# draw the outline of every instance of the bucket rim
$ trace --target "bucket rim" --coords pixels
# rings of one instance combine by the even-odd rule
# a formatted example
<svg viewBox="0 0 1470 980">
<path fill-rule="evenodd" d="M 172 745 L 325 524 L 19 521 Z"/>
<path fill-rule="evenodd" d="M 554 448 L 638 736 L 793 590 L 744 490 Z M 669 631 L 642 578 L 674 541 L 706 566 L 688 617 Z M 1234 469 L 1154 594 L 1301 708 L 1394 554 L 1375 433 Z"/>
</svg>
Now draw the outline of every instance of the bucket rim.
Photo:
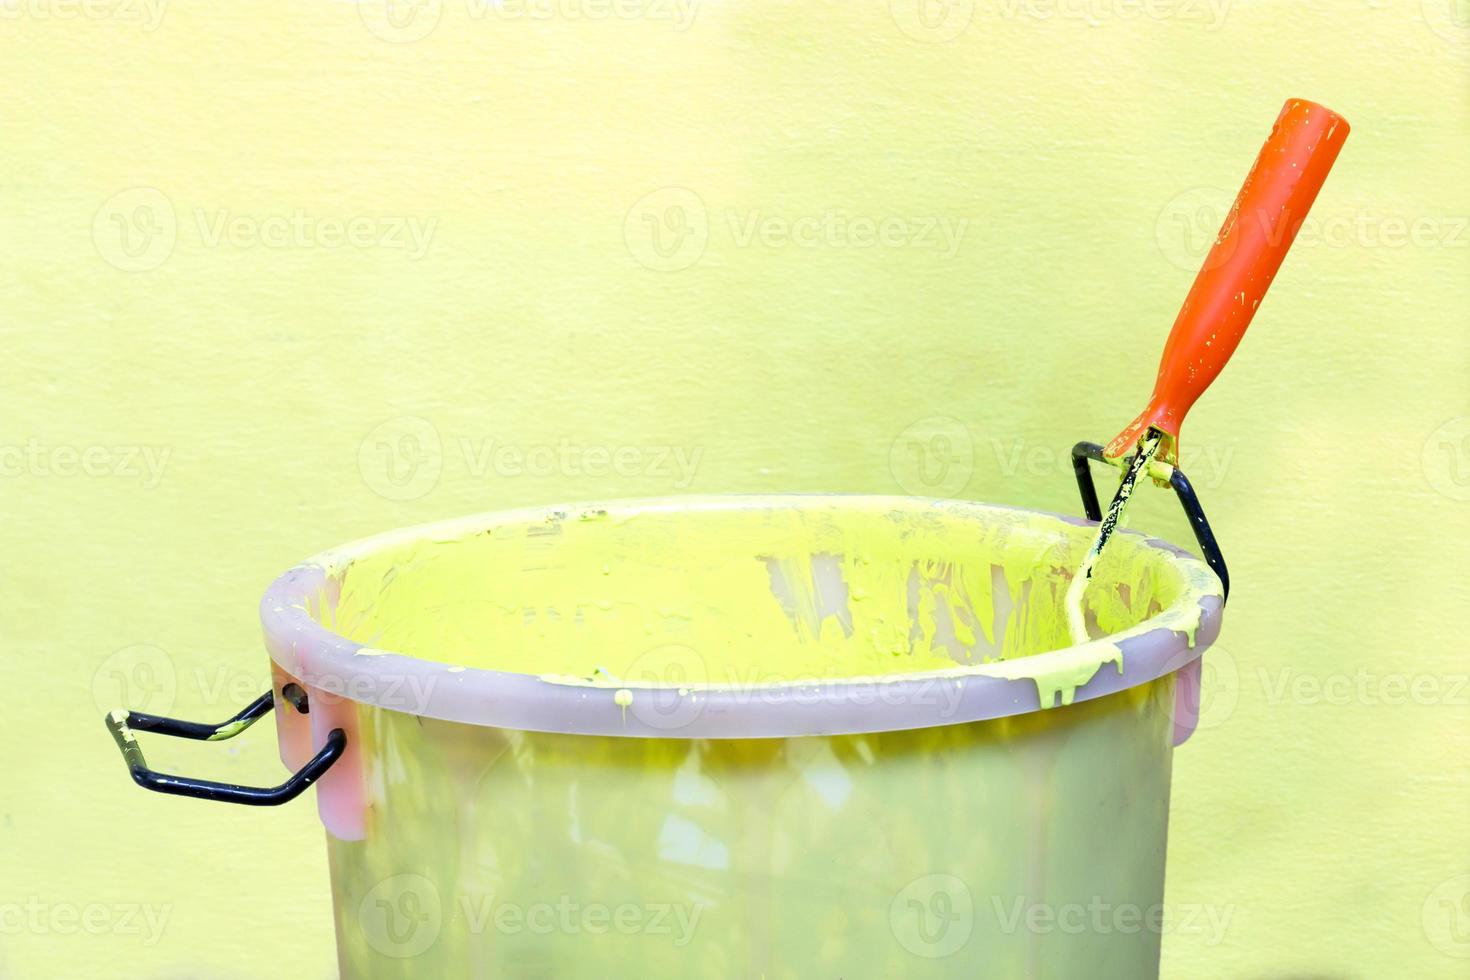
<svg viewBox="0 0 1470 980">
<path fill-rule="evenodd" d="M 1000 511 L 1080 527 L 1096 527 L 1084 518 L 1003 504 L 895 495 L 781 493 L 642 498 L 489 511 L 376 533 L 314 556 L 285 572 L 270 585 L 260 603 L 261 626 L 279 684 L 295 678 L 319 698 L 339 698 L 431 719 L 518 730 L 587 735 L 665 738 L 774 738 L 849 734 L 943 726 L 1047 710 L 1112 694 L 1181 670 L 1197 661 L 1218 635 L 1224 600 L 1219 580 L 1200 558 L 1168 542 L 1132 530 L 1118 534 L 1167 557 L 1181 577 L 1181 593 L 1170 606 L 1122 632 L 1092 641 L 1011 660 L 905 673 L 736 684 L 723 681 L 673 685 L 564 677 L 455 665 L 376 648 L 346 638 L 318 622 L 313 613 L 337 585 L 333 577 L 361 555 L 425 536 L 456 537 L 492 526 L 558 519 L 590 511 L 621 514 L 825 506 L 941 511 L 973 518 Z"/>
</svg>

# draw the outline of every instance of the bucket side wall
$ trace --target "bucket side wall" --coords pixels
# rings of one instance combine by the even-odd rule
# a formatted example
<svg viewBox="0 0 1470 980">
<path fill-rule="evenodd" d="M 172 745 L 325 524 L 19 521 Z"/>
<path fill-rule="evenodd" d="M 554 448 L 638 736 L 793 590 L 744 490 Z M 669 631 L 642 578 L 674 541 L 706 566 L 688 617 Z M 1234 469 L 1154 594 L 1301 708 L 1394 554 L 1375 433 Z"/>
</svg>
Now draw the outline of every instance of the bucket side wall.
<svg viewBox="0 0 1470 980">
<path fill-rule="evenodd" d="M 904 732 L 767 740 L 624 739 L 535 733 L 453 724 L 364 706 L 361 729 L 369 804 L 366 841 L 328 840 L 343 977 L 530 975 L 600 978 L 613 975 L 744 976 L 1150 976 L 1157 970 L 1169 791 L 1174 677 L 1104 698 L 1013 718 Z"/>
</svg>

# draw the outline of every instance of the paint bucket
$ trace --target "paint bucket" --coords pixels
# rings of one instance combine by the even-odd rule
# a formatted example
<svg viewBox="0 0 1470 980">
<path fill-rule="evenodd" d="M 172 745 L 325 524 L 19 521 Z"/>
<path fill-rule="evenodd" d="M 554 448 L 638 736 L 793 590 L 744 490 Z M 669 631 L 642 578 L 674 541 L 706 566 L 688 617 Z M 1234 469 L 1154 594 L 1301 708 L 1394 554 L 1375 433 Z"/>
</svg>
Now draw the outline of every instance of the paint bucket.
<svg viewBox="0 0 1470 980">
<path fill-rule="evenodd" d="M 328 844 L 342 977 L 554 977 L 1153 976 L 1158 967 L 1171 752 L 1194 728 L 1200 656 L 1220 629 L 1220 582 L 1201 561 L 1160 541 L 1125 532 L 1108 548 L 1088 595 L 1093 643 L 1069 647 L 1061 601 L 1092 533 L 1086 521 L 974 503 L 909 498 L 793 496 L 689 498 L 485 515 L 381 535 L 314 558 L 275 581 L 262 603 L 283 762 L 298 770 L 338 745 L 316 785 Z"/>
</svg>

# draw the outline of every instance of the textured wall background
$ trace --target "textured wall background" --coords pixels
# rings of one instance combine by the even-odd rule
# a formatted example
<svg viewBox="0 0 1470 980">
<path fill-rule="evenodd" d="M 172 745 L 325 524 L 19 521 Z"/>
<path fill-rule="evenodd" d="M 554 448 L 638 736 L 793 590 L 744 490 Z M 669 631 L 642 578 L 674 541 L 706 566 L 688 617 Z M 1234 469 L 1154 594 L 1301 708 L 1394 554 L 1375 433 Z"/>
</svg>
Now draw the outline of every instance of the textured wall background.
<svg viewBox="0 0 1470 980">
<path fill-rule="evenodd" d="M 681 0 L 431 0 L 386 11 L 378 0 L 236 7 L 178 0 L 6 0 L 0 7 L 6 86 L 0 199 L 0 500 L 0 612 L 8 751 L 0 778 L 0 973 L 6 976 L 327 977 L 334 961 L 322 838 L 310 803 L 261 812 L 150 796 L 130 786 L 99 719 L 116 702 L 202 720 L 226 717 L 267 683 L 254 605 L 272 575 L 313 551 L 374 531 L 464 512 L 567 499 L 714 491 L 901 491 L 1075 509 L 1065 450 L 1077 437 L 1108 438 L 1144 404 L 1164 335 L 1227 203 L 1286 96 L 1316 99 L 1347 115 L 1355 132 L 1236 361 L 1195 411 L 1183 444 L 1237 579 L 1221 645 L 1209 655 L 1203 730 L 1176 758 L 1165 976 L 1463 977 L 1470 965 L 1470 695 L 1464 627 L 1470 512 L 1470 11 L 1453 0 L 960 0 L 880 3 Z M 274 740 L 266 729 L 219 747 L 150 742 L 155 763 L 246 782 L 279 779 Z M 1167 497 L 1152 494 L 1133 523 L 1188 541 Z M 1223 935 L 1184 920 L 1191 907 L 1229 916 Z"/>
</svg>

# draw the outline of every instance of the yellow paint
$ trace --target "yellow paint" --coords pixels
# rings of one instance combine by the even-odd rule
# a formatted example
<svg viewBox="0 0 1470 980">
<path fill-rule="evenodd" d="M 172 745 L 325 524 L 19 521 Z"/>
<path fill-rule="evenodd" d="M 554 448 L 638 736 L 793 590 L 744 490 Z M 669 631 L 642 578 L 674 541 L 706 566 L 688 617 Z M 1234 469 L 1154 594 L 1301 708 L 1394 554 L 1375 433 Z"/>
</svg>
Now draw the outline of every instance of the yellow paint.
<svg viewBox="0 0 1470 980">
<path fill-rule="evenodd" d="M 1147 546 L 1139 536 L 1118 535 L 1097 564 L 1086 608 L 1106 642 L 1086 642 L 1063 657 L 1033 656 L 1070 646 L 1067 621 L 1076 568 L 1093 542 L 1092 530 L 1049 516 L 1005 508 L 956 503 L 917 504 L 905 498 L 826 498 L 813 496 L 609 504 L 586 521 L 587 508 L 548 508 L 506 515 L 485 515 L 378 536 L 313 558 L 337 584 L 338 603 L 317 619 L 347 639 L 379 645 L 366 653 L 396 652 L 447 664 L 532 674 L 560 683 L 618 688 L 619 705 L 632 700 L 627 683 L 681 689 L 713 684 L 749 687 L 852 678 L 902 679 L 919 673 L 988 674 L 1035 680 L 1042 704 L 1071 703 L 1074 690 L 1105 664 L 1119 664 L 1121 639 L 1158 629 L 1178 630 L 1192 645 L 1203 595 L 1218 594 L 1218 582 L 1204 565 Z"/>
<path fill-rule="evenodd" d="M 1113 535 L 1123 526 L 1127 505 L 1136 489 L 1139 475 L 1150 466 L 1163 445 L 1164 434 L 1155 429 L 1157 435 L 1139 439 L 1132 460 L 1128 465 L 1115 493 L 1103 512 L 1102 519 L 1077 570 L 1072 576 L 1065 596 L 1064 607 L 1068 628 L 1068 635 L 1074 644 L 1085 644 L 1090 637 L 1085 618 L 1085 593 L 1092 581 L 1095 569 Z M 1130 481 L 1126 474 L 1131 472 L 1137 473 Z"/>
<path fill-rule="evenodd" d="M 255 719 L 234 721 L 222 726 L 209 737 L 208 741 L 219 741 L 231 739 L 252 725 Z"/>
<path fill-rule="evenodd" d="M 1341 111 L 1354 127 L 1346 149 L 1230 367 L 1190 414 L 1181 463 L 1198 487 L 1236 581 L 1223 637 L 1207 657 L 1205 727 L 1174 756 L 1167 902 L 1235 906 L 1224 942 L 1172 929 L 1164 938 L 1164 977 L 1464 976 L 1425 931 L 1470 868 L 1470 711 L 1454 679 L 1469 674 L 1470 44 L 1449 0 L 1346 5 L 1339 0 L 1255 0 L 1228 4 L 1215 27 L 1148 11 L 1201 4 L 1098 4 L 1096 21 L 1012 14 L 1028 4 L 954 2 L 924 11 L 973 12 L 950 41 L 917 41 L 918 4 L 825 0 L 703 3 L 682 31 L 656 19 L 472 19 L 455 1 L 429 37 L 399 45 L 365 29 L 358 7 L 370 3 L 222 4 L 172 0 L 154 31 L 57 3 L 57 18 L 0 4 L 0 53 L 8 81 L 0 184 L 0 677 L 28 749 L 5 763 L 0 797 L 0 904 L 169 910 L 157 941 L 140 930 L 0 932 L 0 975 L 326 979 L 336 967 L 322 830 L 309 799 L 270 812 L 147 795 L 128 778 L 100 720 L 113 706 L 217 722 L 268 684 L 255 603 L 273 576 L 313 552 L 406 524 L 551 501 L 719 492 L 907 490 L 1077 512 L 1066 450 L 1077 439 L 1106 440 L 1140 410 L 1161 344 L 1242 176 L 1285 97 L 1309 97 Z M 206 240 L 220 217 L 411 218 L 437 222 L 428 250 L 265 246 Z M 735 237 L 750 221 L 827 215 L 969 221 L 952 255 L 943 248 L 764 244 Z M 139 734 L 150 764 L 184 773 L 271 786 L 283 778 L 270 723 L 214 746 Z M 155 187 L 172 203 L 173 251 L 156 268 L 128 273 L 107 261 L 128 188 Z M 622 469 L 495 467 L 495 451 L 546 447 L 675 448 L 701 456 L 692 478 L 630 456 Z M 683 270 L 658 265 L 638 201 L 662 188 L 688 188 L 704 251 Z M 50 475 L 11 451 L 135 447 L 131 474 Z M 1192 541 L 1169 493 L 1140 494 L 1133 527 Z M 438 441 L 401 442 L 406 417 L 427 420 Z M 170 452 L 161 480 L 149 481 L 143 447 Z M 662 244 L 674 261 L 698 252 L 699 234 Z"/>
<path fill-rule="evenodd" d="M 129 716 L 129 712 L 121 708 L 116 708 L 109 712 L 108 717 L 113 726 L 125 723 Z M 122 731 L 123 740 L 131 742 L 136 742 L 136 737 L 130 728 L 125 728 Z"/>
</svg>

